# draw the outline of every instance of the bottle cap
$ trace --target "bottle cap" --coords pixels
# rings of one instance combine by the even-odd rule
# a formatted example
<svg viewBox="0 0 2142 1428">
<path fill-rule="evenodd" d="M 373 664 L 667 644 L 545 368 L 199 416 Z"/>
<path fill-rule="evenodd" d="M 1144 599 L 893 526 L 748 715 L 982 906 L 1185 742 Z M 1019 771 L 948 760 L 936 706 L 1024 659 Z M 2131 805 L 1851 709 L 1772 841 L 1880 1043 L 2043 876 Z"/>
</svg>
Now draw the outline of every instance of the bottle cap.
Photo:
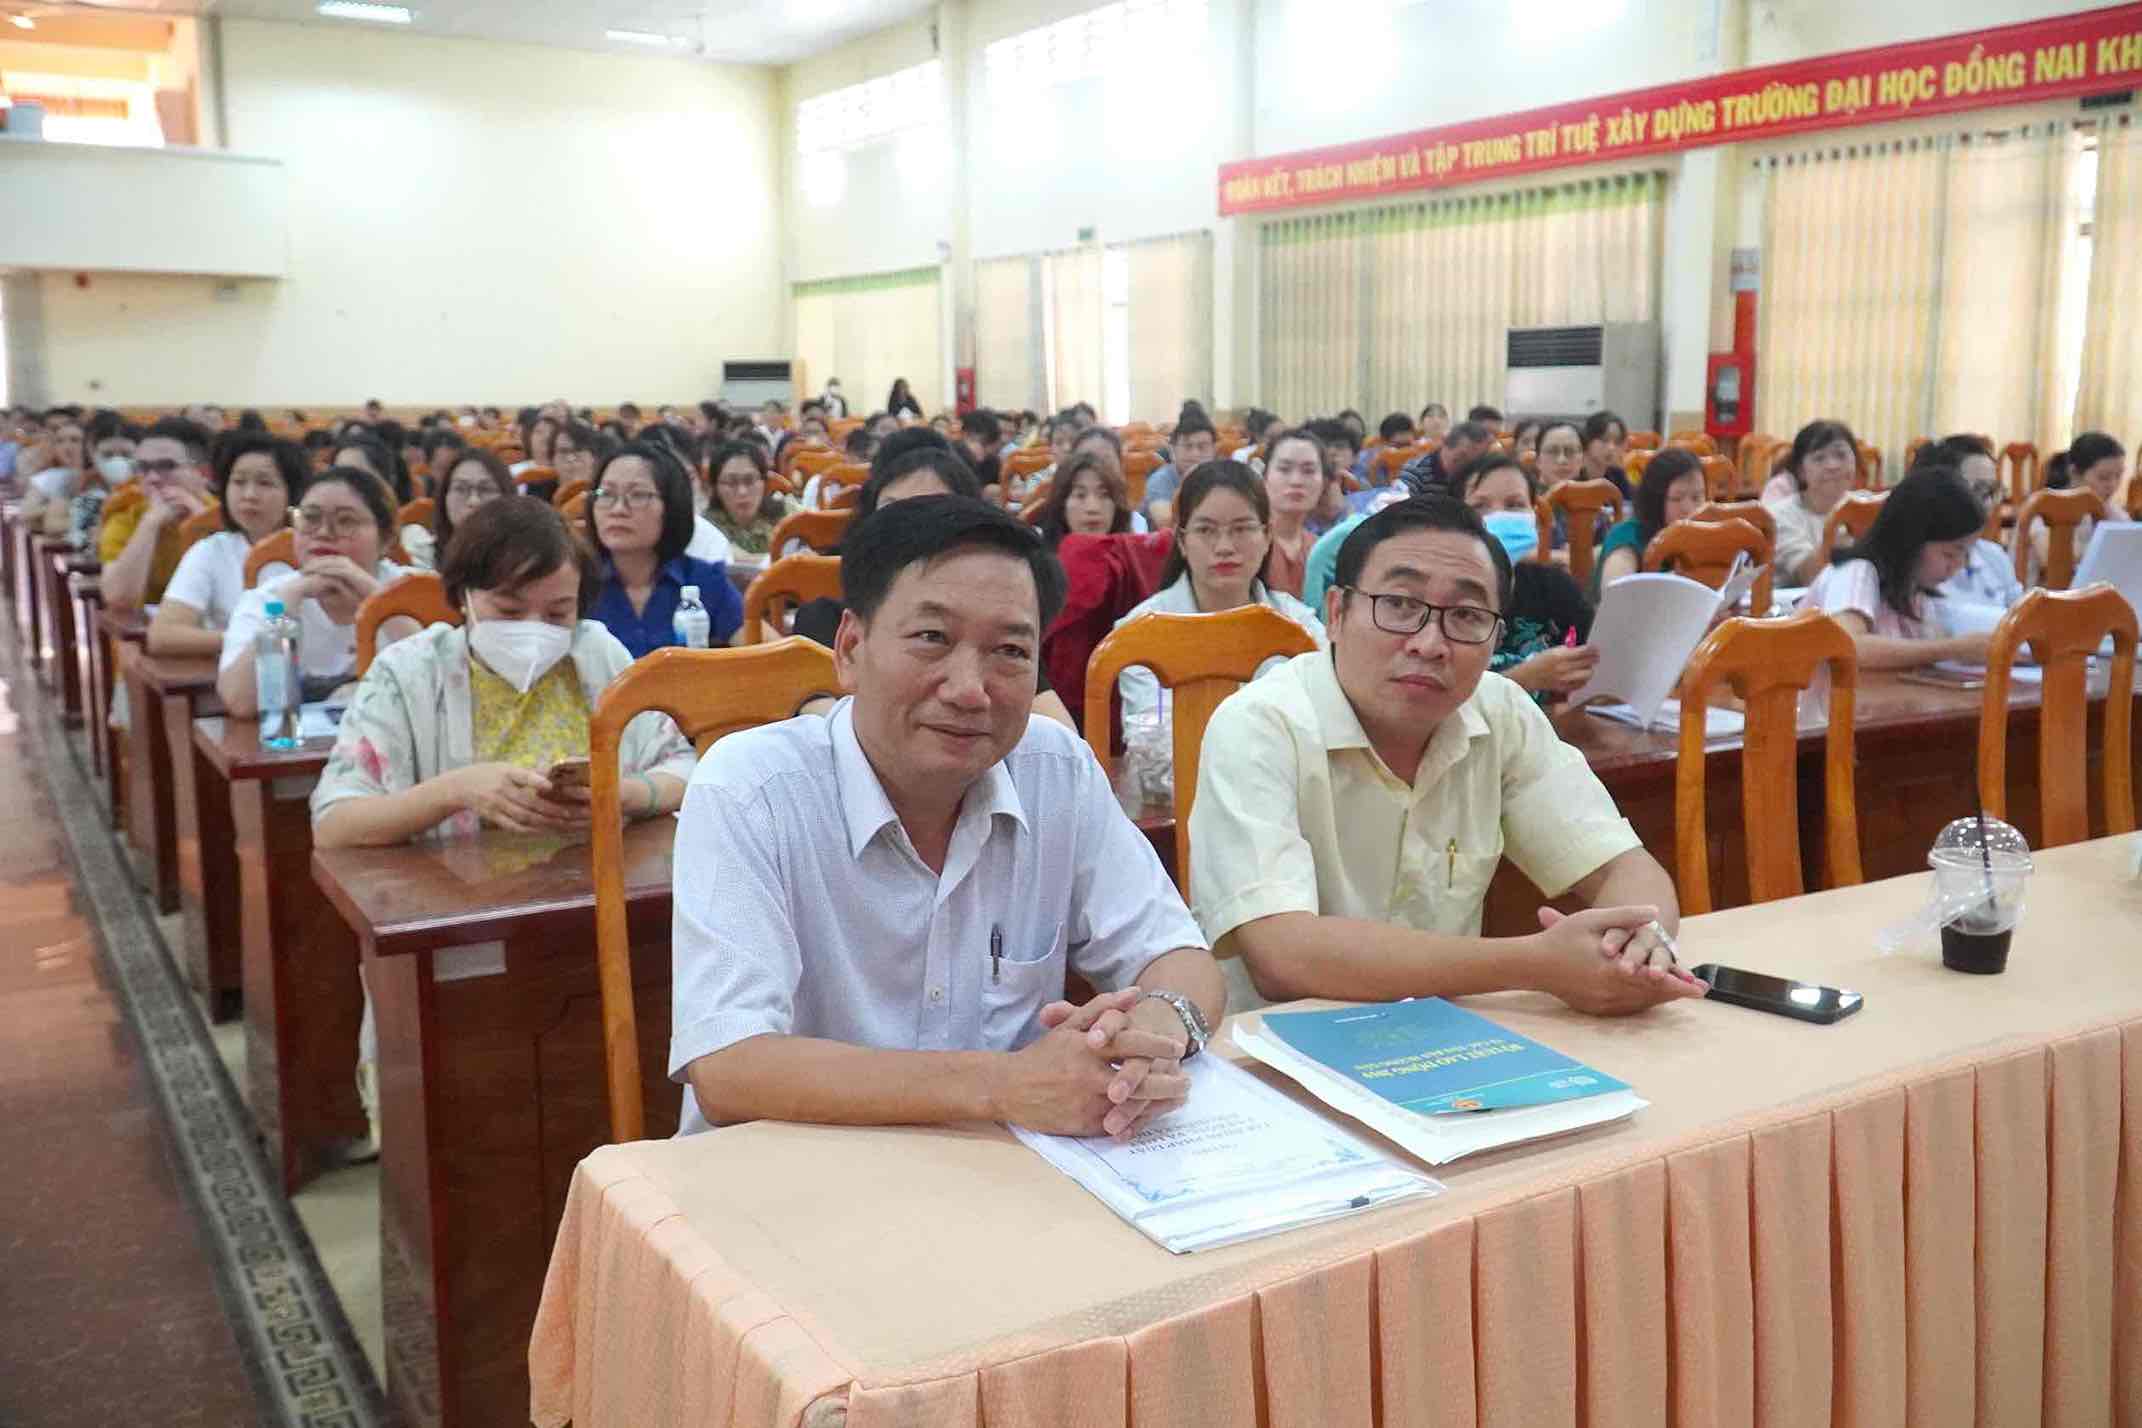
<svg viewBox="0 0 2142 1428">
<path fill-rule="evenodd" d="M 681 589 L 681 596 L 684 601 L 697 602 L 700 594 L 699 587 L 695 585 L 684 585 Z"/>
<path fill-rule="evenodd" d="M 265 612 L 270 617 L 279 617 L 286 613 L 285 606 L 281 600 L 268 600 L 265 605 Z"/>
</svg>

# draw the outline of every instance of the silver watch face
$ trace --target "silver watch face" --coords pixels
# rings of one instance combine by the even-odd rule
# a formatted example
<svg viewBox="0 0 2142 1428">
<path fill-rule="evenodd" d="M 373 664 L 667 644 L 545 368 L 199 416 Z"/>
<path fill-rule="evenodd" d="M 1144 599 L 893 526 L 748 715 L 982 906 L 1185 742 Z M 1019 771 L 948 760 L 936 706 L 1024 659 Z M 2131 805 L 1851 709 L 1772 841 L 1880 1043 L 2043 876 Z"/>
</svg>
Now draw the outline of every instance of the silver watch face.
<svg viewBox="0 0 2142 1428">
<path fill-rule="evenodd" d="M 1209 1040 L 1210 1031 L 1201 1011 L 1195 1002 L 1183 995 L 1171 992 L 1155 992 L 1148 994 L 1164 1001 L 1174 1008 L 1185 1024 L 1194 1046 L 1201 1046 Z"/>
</svg>

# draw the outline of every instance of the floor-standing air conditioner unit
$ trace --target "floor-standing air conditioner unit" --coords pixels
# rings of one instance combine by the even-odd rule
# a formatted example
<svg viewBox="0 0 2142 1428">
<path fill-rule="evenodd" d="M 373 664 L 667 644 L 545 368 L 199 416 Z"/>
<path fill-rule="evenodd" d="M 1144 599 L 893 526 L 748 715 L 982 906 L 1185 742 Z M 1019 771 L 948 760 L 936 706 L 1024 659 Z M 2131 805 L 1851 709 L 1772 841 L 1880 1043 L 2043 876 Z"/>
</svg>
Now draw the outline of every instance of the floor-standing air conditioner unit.
<svg viewBox="0 0 2142 1428">
<path fill-rule="evenodd" d="M 1564 327 L 1511 329 L 1507 335 L 1507 378 L 1504 405 L 1505 419 L 1513 422 L 1524 416 L 1583 417 L 1599 410 L 1614 410 L 1633 429 L 1658 429 L 1659 331 L 1656 323 L 1640 322 Z"/>
<path fill-rule="evenodd" d="M 770 399 L 793 405 L 796 398 L 794 382 L 794 364 L 788 360 L 723 361 L 720 397 L 733 407 L 759 406 Z"/>
</svg>

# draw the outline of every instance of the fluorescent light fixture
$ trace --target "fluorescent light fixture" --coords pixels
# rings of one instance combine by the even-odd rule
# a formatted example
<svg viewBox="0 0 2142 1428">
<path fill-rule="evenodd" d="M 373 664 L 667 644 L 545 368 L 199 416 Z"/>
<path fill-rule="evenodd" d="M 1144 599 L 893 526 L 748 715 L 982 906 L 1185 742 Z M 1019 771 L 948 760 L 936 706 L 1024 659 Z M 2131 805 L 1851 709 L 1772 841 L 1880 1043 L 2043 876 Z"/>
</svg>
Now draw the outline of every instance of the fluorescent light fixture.
<svg viewBox="0 0 2142 1428">
<path fill-rule="evenodd" d="M 610 29 L 605 31 L 606 38 L 616 41 L 649 46 L 664 47 L 685 42 L 666 35 L 650 32 L 632 30 Z"/>
<path fill-rule="evenodd" d="M 316 13 L 326 17 L 348 19 L 390 24 L 407 25 L 413 20 L 413 11 L 404 6 L 368 2 L 364 0 L 320 0 Z"/>
<path fill-rule="evenodd" d="M 17 13 L 8 15 L 9 22 L 18 28 L 26 30 L 32 30 L 36 28 L 36 21 L 27 15 Z"/>
</svg>

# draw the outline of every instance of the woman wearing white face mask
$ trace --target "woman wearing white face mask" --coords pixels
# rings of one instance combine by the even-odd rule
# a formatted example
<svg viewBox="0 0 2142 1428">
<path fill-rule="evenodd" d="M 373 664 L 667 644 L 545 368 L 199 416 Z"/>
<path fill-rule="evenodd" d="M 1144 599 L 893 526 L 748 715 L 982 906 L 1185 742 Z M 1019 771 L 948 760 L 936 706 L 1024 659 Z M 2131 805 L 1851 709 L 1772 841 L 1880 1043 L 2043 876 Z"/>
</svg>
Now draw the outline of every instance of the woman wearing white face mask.
<svg viewBox="0 0 2142 1428">
<path fill-rule="evenodd" d="M 546 771 L 588 751 L 588 715 L 602 689 L 631 663 L 629 654 L 601 623 L 584 618 L 596 586 L 592 558 L 555 511 L 534 497 L 512 496 L 480 504 L 457 528 L 440 564 L 448 598 L 467 615 L 464 626 L 436 624 L 383 650 L 360 681 L 311 802 L 317 846 L 386 846 L 416 837 L 468 834 L 485 825 L 532 833 L 576 833 L 588 827 L 589 807 L 585 786 L 553 783 Z M 647 713 L 626 726 L 621 748 L 622 802 L 628 817 L 652 816 L 678 808 L 696 755 L 666 716 Z"/>
</svg>

